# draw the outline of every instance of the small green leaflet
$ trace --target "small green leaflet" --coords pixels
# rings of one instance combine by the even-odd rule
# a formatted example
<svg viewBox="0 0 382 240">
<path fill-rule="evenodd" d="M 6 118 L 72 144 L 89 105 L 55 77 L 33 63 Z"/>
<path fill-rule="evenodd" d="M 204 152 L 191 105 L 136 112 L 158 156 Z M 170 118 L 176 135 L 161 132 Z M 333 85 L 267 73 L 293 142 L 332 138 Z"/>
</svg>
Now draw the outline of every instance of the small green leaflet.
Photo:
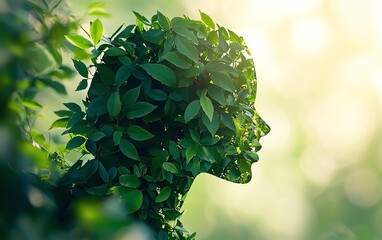
<svg viewBox="0 0 382 240">
<path fill-rule="evenodd" d="M 214 108 L 212 102 L 207 96 L 203 95 L 202 95 L 200 99 L 200 104 L 203 110 L 209 119 L 211 123 L 212 121 L 214 110 Z"/>
<path fill-rule="evenodd" d="M 169 150 L 170 154 L 175 160 L 179 160 L 180 159 L 180 155 L 179 150 L 175 142 L 170 140 L 169 143 Z"/>
<path fill-rule="evenodd" d="M 110 115 L 110 116 L 115 117 L 120 113 L 122 105 L 121 103 L 120 96 L 118 91 L 115 91 L 109 98 L 107 104 L 107 109 Z"/>
<path fill-rule="evenodd" d="M 74 112 L 81 112 L 81 108 L 78 104 L 70 102 L 71 103 L 64 103 L 62 104 L 70 110 Z"/>
<path fill-rule="evenodd" d="M 90 41 L 83 37 L 77 34 L 67 34 L 69 35 L 65 35 L 65 38 L 72 44 L 82 49 L 87 49 L 91 47 L 93 47 L 93 45 Z"/>
<path fill-rule="evenodd" d="M 77 136 L 73 138 L 69 140 L 69 141 L 66 146 L 66 150 L 67 148 L 68 150 L 76 148 L 80 146 L 85 142 L 85 138 L 81 136 Z"/>
<path fill-rule="evenodd" d="M 141 191 L 139 190 L 133 190 L 124 194 L 122 197 L 123 202 L 125 203 L 127 215 L 128 214 L 138 211 L 141 207 L 143 202 L 143 195 Z"/>
<path fill-rule="evenodd" d="M 210 28 L 214 30 L 215 30 L 215 24 L 211 18 L 211 17 L 207 15 L 207 14 L 199 10 L 202 21 Z"/>
<path fill-rule="evenodd" d="M 168 96 L 167 96 L 166 92 L 163 91 L 158 89 L 154 89 L 147 93 L 148 96 L 154 100 L 158 101 L 162 101 L 166 100 Z"/>
<path fill-rule="evenodd" d="M 115 145 L 119 145 L 122 138 L 123 133 L 120 131 L 115 131 L 113 134 L 113 140 Z"/>
<path fill-rule="evenodd" d="M 186 150 L 186 162 L 188 163 L 191 159 L 197 155 L 197 147 L 194 145 L 189 146 Z"/>
<path fill-rule="evenodd" d="M 173 30 L 174 32 L 183 37 L 184 37 L 189 40 L 196 45 L 198 44 L 198 40 L 194 33 L 186 28 L 182 26 L 177 26 L 179 27 L 174 27 Z"/>
<path fill-rule="evenodd" d="M 143 141 L 154 137 L 154 135 L 149 132 L 141 127 L 137 125 L 131 125 L 127 130 L 127 135 L 132 139 L 138 141 Z"/>
<path fill-rule="evenodd" d="M 116 75 L 115 80 L 117 88 L 127 81 L 131 74 L 131 70 L 129 66 L 128 65 L 124 65 L 120 67 L 117 72 Z"/>
<path fill-rule="evenodd" d="M 121 139 L 119 146 L 120 149 L 123 154 L 128 157 L 135 160 L 140 160 L 136 147 L 129 141 L 126 139 Z"/>
<path fill-rule="evenodd" d="M 119 181 L 121 185 L 126 187 L 133 188 L 138 188 L 141 184 L 141 182 L 137 176 L 133 174 L 124 174 L 126 175 L 122 175 L 119 177 Z"/>
<path fill-rule="evenodd" d="M 95 141 L 95 142 L 100 140 L 101 139 L 106 136 L 105 133 L 101 132 L 95 132 L 91 134 L 88 138 L 93 141 Z"/>
<path fill-rule="evenodd" d="M 138 20 L 142 23 L 148 26 L 151 26 L 151 24 L 149 20 L 140 14 L 134 11 L 133 12 L 137 19 Z"/>
<path fill-rule="evenodd" d="M 208 86 L 207 94 L 209 97 L 216 101 L 223 106 L 225 106 L 227 105 L 226 100 L 223 89 L 219 87 L 212 84 L 210 84 L 209 88 Z"/>
<path fill-rule="evenodd" d="M 184 114 L 184 119 L 186 123 L 192 119 L 196 117 L 196 116 L 199 112 L 201 106 L 200 105 L 200 100 L 195 100 L 191 102 L 187 107 Z"/>
<path fill-rule="evenodd" d="M 105 183 L 109 183 L 110 181 L 109 175 L 107 171 L 101 162 L 99 162 L 98 171 L 99 169 L 99 174 L 101 178 Z"/>
<path fill-rule="evenodd" d="M 198 51 L 193 43 L 189 40 L 181 36 L 176 36 L 175 39 L 175 45 L 177 50 L 182 54 L 191 60 L 197 63 L 199 61 L 198 52 Z"/>
<path fill-rule="evenodd" d="M 82 79 L 84 80 L 81 80 L 77 87 L 75 91 L 80 91 L 86 89 L 88 87 L 88 83 L 87 79 Z"/>
<path fill-rule="evenodd" d="M 137 87 L 129 90 L 123 95 L 122 100 L 123 108 L 126 109 L 136 102 L 139 96 L 140 92 L 141 85 Z"/>
<path fill-rule="evenodd" d="M 163 169 L 174 174 L 178 174 L 179 172 L 179 171 L 176 166 L 172 163 L 168 162 L 164 162 L 162 165 Z"/>
<path fill-rule="evenodd" d="M 112 47 L 110 48 L 107 50 L 106 50 L 105 54 L 109 56 L 123 56 L 127 54 L 127 52 L 120 48 L 116 47 Z"/>
<path fill-rule="evenodd" d="M 189 69 L 193 66 L 192 65 L 189 59 L 179 52 L 178 51 L 174 51 L 172 52 L 168 52 L 162 56 L 162 58 L 173 64 L 178 67 L 184 69 Z"/>
<path fill-rule="evenodd" d="M 159 81 L 165 85 L 170 87 L 175 85 L 176 83 L 176 77 L 174 72 L 168 67 L 162 64 L 143 64 L 139 66 L 144 69 L 150 76 Z"/>
<path fill-rule="evenodd" d="M 159 25 L 165 30 L 169 30 L 170 26 L 170 23 L 168 18 L 161 13 L 162 12 L 157 11 L 157 17 Z"/>
<path fill-rule="evenodd" d="M 219 86 L 220 87 L 225 90 L 230 91 L 228 92 L 233 92 L 235 91 L 235 87 L 233 83 L 231 78 L 226 74 L 224 73 L 216 72 L 211 74 L 211 79 L 215 85 Z"/>
<path fill-rule="evenodd" d="M 168 199 L 171 193 L 171 188 L 169 186 L 165 186 L 167 187 L 162 188 L 160 192 L 157 197 L 156 196 L 155 202 L 158 203 L 162 202 Z"/>
<path fill-rule="evenodd" d="M 74 66 L 77 71 L 82 77 L 87 78 L 88 78 L 88 71 L 87 67 L 83 62 L 78 60 L 72 59 Z"/>
<path fill-rule="evenodd" d="M 224 125 L 233 131 L 237 131 L 236 130 L 235 124 L 231 116 L 225 113 L 222 113 L 221 117 L 221 121 L 222 121 Z"/>
<path fill-rule="evenodd" d="M 66 128 L 68 122 L 70 118 L 71 117 L 63 117 L 65 118 L 61 118 L 54 121 L 51 125 L 49 129 L 50 130 L 54 128 Z"/>
<path fill-rule="evenodd" d="M 96 45 L 100 42 L 100 41 L 102 37 L 103 31 L 103 27 L 102 22 L 98 19 L 95 20 L 95 21 L 91 23 L 90 30 L 90 35 L 95 46 Z"/>
<path fill-rule="evenodd" d="M 214 136 L 219 128 L 219 118 L 217 113 L 216 112 L 213 114 L 213 118 L 212 121 L 205 115 L 202 116 L 202 122 L 211 134 L 213 136 Z"/>
<path fill-rule="evenodd" d="M 150 113 L 155 109 L 158 107 L 146 102 L 137 102 L 128 107 L 127 110 L 126 117 L 130 119 L 139 118 L 145 116 Z"/>
</svg>

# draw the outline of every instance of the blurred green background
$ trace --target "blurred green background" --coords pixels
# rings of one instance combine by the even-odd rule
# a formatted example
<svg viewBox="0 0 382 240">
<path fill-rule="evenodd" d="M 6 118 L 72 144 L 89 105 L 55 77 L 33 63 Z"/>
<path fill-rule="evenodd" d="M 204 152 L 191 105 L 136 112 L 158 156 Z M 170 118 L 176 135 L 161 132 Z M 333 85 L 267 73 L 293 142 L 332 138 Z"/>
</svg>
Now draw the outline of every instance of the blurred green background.
<svg viewBox="0 0 382 240">
<path fill-rule="evenodd" d="M 206 175 L 199 176 L 191 189 L 184 207 L 186 211 L 182 221 L 190 231 L 197 231 L 197 239 L 237 239 L 284 240 L 315 239 L 321 240 L 338 239 L 382 239 L 382 146 L 381 105 L 382 101 L 382 2 L 377 0 L 292 0 L 288 1 L 278 0 L 195 0 L 191 1 L 181 0 L 109 0 L 107 9 L 112 15 L 108 18 L 102 18 L 107 34 L 111 34 L 122 23 L 133 23 L 135 19 L 132 9 L 150 18 L 158 10 L 171 18 L 185 14 L 194 19 L 199 18 L 199 9 L 207 13 L 220 25 L 228 28 L 243 36 L 253 55 L 258 79 L 257 110 L 272 128 L 271 133 L 262 139 L 263 148 L 260 153 L 260 161 L 253 166 L 254 178 L 248 185 L 237 185 Z M 83 93 L 73 93 L 78 81 L 67 82 L 68 96 L 62 98 L 49 92 L 40 96 L 40 102 L 44 103 L 43 113 L 47 116 L 37 123 L 42 131 L 47 131 L 53 119 L 52 110 L 62 109 L 60 103 L 68 99 L 79 101 L 84 97 Z M 73 1 L 70 6 L 75 13 L 81 14 L 92 1 Z"/>
</svg>

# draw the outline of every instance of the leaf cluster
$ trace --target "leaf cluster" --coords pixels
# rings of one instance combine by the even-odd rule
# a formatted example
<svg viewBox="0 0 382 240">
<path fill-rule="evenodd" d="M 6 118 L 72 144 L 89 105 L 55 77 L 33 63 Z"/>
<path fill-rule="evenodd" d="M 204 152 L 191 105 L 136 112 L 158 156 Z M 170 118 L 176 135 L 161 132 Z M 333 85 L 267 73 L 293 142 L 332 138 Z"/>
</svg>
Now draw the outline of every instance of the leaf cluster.
<svg viewBox="0 0 382 240">
<path fill-rule="evenodd" d="M 135 11 L 136 24 L 126 26 L 122 25 L 111 36 L 100 42 L 103 31 L 102 23 L 98 20 L 92 22 L 89 40 L 79 36 L 65 36 L 75 45 L 85 49 L 93 47 L 93 60 L 89 66 L 79 60 L 73 60 L 76 69 L 83 78 L 76 90 L 88 90 L 81 106 L 75 103 L 65 103 L 66 109 L 51 127 L 66 127 L 64 134 L 70 134 L 71 140 L 66 144 L 67 149 L 78 149 L 92 158 L 88 161 L 78 160 L 61 180 L 60 184 L 75 192 L 95 198 L 117 195 L 126 207 L 127 213 L 149 224 L 156 232 L 158 239 L 192 239 L 179 220 L 181 207 L 195 177 L 201 173 L 209 173 L 232 182 L 245 183 L 251 179 L 251 164 L 259 160 L 256 151 L 261 147 L 258 139 L 269 131 L 269 127 L 259 117 L 254 107 L 256 92 L 256 78 L 253 61 L 242 37 L 227 29 L 216 24 L 207 14 L 200 12 L 201 20 L 192 20 L 184 16 L 171 19 L 158 12 L 149 20 Z"/>
</svg>

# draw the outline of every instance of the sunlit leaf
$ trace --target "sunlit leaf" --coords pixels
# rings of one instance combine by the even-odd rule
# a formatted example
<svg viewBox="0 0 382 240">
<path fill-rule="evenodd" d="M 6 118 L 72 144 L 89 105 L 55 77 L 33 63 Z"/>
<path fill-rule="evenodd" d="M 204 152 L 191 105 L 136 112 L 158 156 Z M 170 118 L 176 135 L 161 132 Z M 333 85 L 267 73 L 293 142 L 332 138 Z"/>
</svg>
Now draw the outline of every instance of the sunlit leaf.
<svg viewBox="0 0 382 240">
<path fill-rule="evenodd" d="M 90 35 L 95 46 L 96 45 L 100 42 L 100 41 L 102 37 L 103 31 L 103 27 L 102 22 L 98 19 L 95 20 L 95 21 L 91 23 L 90 30 Z"/>
<path fill-rule="evenodd" d="M 199 10 L 202 21 L 210 28 L 214 30 L 215 30 L 216 27 L 214 22 L 213 21 L 210 16 L 209 16 L 205 13 Z"/>
<path fill-rule="evenodd" d="M 87 49 L 93 47 L 93 44 L 88 40 L 80 35 L 76 34 L 68 34 L 70 35 L 65 35 L 65 37 L 69 42 L 78 47 L 82 49 Z"/>
</svg>

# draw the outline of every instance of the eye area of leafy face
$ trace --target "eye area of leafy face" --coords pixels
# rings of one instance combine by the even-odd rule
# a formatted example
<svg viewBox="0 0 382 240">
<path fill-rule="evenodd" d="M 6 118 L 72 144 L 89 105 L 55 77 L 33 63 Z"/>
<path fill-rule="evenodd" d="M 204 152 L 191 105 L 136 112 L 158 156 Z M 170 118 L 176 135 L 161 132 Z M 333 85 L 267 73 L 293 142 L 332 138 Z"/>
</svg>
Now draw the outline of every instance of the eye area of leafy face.
<svg viewBox="0 0 382 240">
<path fill-rule="evenodd" d="M 72 103 L 65 105 L 71 113 L 67 118 L 67 129 L 64 133 L 74 135 L 67 149 L 81 148 L 83 152 L 92 155 L 94 159 L 68 173 L 62 182 L 84 190 L 91 195 L 101 195 L 118 194 L 127 207 L 127 212 L 158 227 L 158 234 L 174 235 L 175 228 L 169 225 L 170 221 L 177 220 L 177 227 L 181 225 L 178 219 L 184 198 L 196 176 L 205 172 L 233 182 L 245 183 L 251 180 L 251 164 L 259 160 L 256 151 L 261 148 L 259 139 L 269 132 L 269 127 L 259 116 L 254 107 L 256 92 L 256 76 L 253 61 L 248 57 L 250 53 L 242 38 L 233 32 L 215 24 L 209 16 L 200 11 L 202 20 L 192 20 L 186 17 L 169 19 L 159 12 L 149 20 L 135 11 L 137 24 L 119 28 L 105 43 L 100 43 L 103 29 L 102 24 L 98 19 L 92 23 L 90 33 L 93 42 L 79 38 L 68 37 L 74 44 L 85 48 L 89 45 L 94 46 L 92 62 L 94 73 L 84 103 L 84 112 L 79 105 Z M 80 75 L 85 78 L 76 89 L 81 90 L 87 88 L 89 67 L 79 60 L 74 60 L 75 66 Z M 70 176 L 75 172 L 82 172 L 80 177 Z"/>
</svg>

